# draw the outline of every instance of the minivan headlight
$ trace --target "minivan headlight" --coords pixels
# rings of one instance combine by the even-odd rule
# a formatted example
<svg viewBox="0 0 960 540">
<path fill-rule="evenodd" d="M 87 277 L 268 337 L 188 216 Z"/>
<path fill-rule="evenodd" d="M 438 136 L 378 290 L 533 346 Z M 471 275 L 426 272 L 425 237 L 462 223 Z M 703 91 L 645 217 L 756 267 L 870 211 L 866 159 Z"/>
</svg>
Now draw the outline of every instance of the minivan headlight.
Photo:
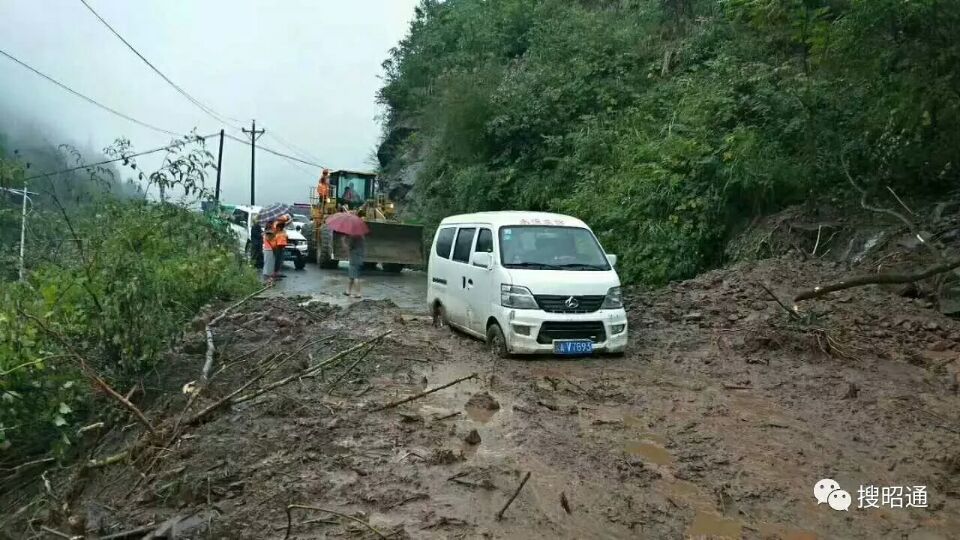
<svg viewBox="0 0 960 540">
<path fill-rule="evenodd" d="M 611 287 L 607 293 L 602 304 L 601 309 L 619 309 L 623 307 L 621 287 Z"/>
<path fill-rule="evenodd" d="M 501 305 L 504 307 L 519 309 L 537 309 L 538 305 L 530 290 L 525 287 L 506 284 L 501 284 Z"/>
</svg>

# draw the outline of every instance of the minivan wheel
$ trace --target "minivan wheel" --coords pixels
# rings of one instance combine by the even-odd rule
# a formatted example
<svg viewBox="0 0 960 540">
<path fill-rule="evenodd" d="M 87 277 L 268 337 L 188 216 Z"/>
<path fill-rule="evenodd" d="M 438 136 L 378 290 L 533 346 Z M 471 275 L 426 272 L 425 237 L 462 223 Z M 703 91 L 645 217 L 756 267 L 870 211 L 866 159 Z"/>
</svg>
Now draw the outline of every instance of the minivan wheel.
<svg viewBox="0 0 960 540">
<path fill-rule="evenodd" d="M 501 328 L 498 323 L 492 323 L 487 330 L 487 343 L 492 353 L 499 358 L 509 358 L 510 355 L 507 347 L 505 338 Z"/>
<path fill-rule="evenodd" d="M 441 303 L 435 306 L 433 313 L 433 325 L 438 328 L 449 327 L 449 324 L 445 308 Z"/>
</svg>

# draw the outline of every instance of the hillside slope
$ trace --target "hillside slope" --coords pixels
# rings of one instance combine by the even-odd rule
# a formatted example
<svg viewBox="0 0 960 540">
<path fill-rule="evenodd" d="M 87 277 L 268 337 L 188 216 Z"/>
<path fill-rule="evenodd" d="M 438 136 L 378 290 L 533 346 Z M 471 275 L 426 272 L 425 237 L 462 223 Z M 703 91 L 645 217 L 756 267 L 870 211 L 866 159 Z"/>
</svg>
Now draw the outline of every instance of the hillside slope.
<svg viewBox="0 0 960 540">
<path fill-rule="evenodd" d="M 935 0 L 605 0 L 571 2 L 567 0 L 423 0 L 409 33 L 384 64 L 386 81 L 379 98 L 387 109 L 384 141 L 378 153 L 383 174 L 396 185 L 411 186 L 412 211 L 429 224 L 452 212 L 513 208 L 556 210 L 586 217 L 609 251 L 621 254 L 622 272 L 628 280 L 655 283 L 689 276 L 724 262 L 724 243 L 753 218 L 802 200 L 851 197 L 847 173 L 870 191 L 886 195 L 887 185 L 904 194 L 934 194 L 958 182 L 956 140 L 960 139 L 960 51 L 960 3 Z"/>
</svg>

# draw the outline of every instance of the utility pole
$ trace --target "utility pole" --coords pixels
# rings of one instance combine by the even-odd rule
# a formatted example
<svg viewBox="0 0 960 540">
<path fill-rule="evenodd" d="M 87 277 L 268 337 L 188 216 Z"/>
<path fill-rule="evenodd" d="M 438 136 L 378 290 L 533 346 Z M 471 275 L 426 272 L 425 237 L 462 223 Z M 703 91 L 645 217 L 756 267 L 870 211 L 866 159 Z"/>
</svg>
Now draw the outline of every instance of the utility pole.
<svg viewBox="0 0 960 540">
<path fill-rule="evenodd" d="M 258 131 L 256 128 L 255 120 L 252 120 L 252 130 L 241 129 L 243 132 L 250 135 L 251 143 L 251 175 L 250 179 L 251 183 L 250 202 L 251 207 L 255 204 L 255 141 L 265 132 L 264 128 Z"/>
<path fill-rule="evenodd" d="M 21 221 L 20 240 L 18 269 L 19 279 L 21 282 L 25 280 L 25 236 L 27 213 L 27 203 L 29 202 L 32 206 L 33 202 L 30 198 L 31 195 L 37 195 L 36 193 L 27 191 L 26 181 L 22 190 L 7 188 L 0 188 L 0 191 L 16 194 L 22 196 Z"/>
<path fill-rule="evenodd" d="M 28 193 L 26 181 L 24 184 L 22 194 L 22 206 L 20 240 L 19 267 L 19 281 L 22 282 L 25 280 L 25 267 L 24 263 L 25 257 L 25 236 L 27 212 Z"/>
<path fill-rule="evenodd" d="M 216 181 L 215 200 L 218 204 L 219 202 L 221 183 L 222 159 L 225 131 L 226 130 L 222 129 L 220 131 L 219 150 L 218 154 L 217 171 Z"/>
</svg>

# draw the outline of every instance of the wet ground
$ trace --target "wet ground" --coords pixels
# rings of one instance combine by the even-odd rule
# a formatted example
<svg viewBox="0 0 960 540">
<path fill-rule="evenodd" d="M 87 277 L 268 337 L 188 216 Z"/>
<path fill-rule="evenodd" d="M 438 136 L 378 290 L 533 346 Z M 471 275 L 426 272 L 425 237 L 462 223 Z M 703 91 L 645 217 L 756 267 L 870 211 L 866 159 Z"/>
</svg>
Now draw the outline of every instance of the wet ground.
<svg viewBox="0 0 960 540">
<path fill-rule="evenodd" d="M 316 300 L 339 306 L 351 305 L 359 300 L 343 295 L 348 282 L 346 263 L 341 263 L 338 269 L 324 270 L 310 263 L 302 270 L 295 270 L 291 263 L 286 263 L 284 269 L 285 278 L 278 280 L 277 286 L 268 292 L 267 296 L 277 297 L 308 296 Z M 418 271 L 405 270 L 398 274 L 374 269 L 361 273 L 362 298 L 370 300 L 390 300 L 403 310 L 418 313 L 426 311 L 426 273 Z"/>
<path fill-rule="evenodd" d="M 292 382 L 223 412 L 131 461 L 96 470 L 72 501 L 27 507 L 13 532 L 30 536 L 42 523 L 65 531 L 70 511 L 83 516 L 88 530 L 110 534 L 180 518 L 187 538 L 546 538 L 769 538 L 948 539 L 960 537 L 960 430 L 957 370 L 960 324 L 933 312 L 923 302 L 876 289 L 852 291 L 802 306 L 809 319 L 794 322 L 755 282 L 809 284 L 843 274 L 829 264 L 782 260 L 718 271 L 656 291 L 627 295 L 632 347 L 624 358 L 494 360 L 482 344 L 385 301 L 367 300 L 342 308 L 284 298 L 250 302 L 215 330 L 219 353 L 212 386 L 189 410 L 205 408 L 245 384 L 257 389 L 294 374 Z M 858 508 L 858 487 L 925 486 L 925 507 Z M 170 362 L 172 390 L 197 376 L 204 359 L 204 335 L 190 333 Z M 813 486 L 824 477 L 834 480 L 854 498 L 850 511 L 834 510 L 814 498 Z M 302 370 L 388 331 L 373 349 L 352 353 L 335 366 L 307 374 Z M 148 411 L 157 424 L 179 415 L 187 398 L 177 395 Z M 106 439 L 94 456 L 100 459 L 131 443 L 135 428 Z M 76 479 L 64 473 L 53 477 L 52 493 L 66 493 Z M 392 404 L 475 374 L 472 378 L 399 405 Z M 320 273 L 319 283 L 336 283 L 340 275 Z M 271 370 L 282 350 L 293 354 Z M 510 503 L 527 472 L 530 479 Z M 31 503 L 24 495 L 13 508 Z"/>
</svg>

